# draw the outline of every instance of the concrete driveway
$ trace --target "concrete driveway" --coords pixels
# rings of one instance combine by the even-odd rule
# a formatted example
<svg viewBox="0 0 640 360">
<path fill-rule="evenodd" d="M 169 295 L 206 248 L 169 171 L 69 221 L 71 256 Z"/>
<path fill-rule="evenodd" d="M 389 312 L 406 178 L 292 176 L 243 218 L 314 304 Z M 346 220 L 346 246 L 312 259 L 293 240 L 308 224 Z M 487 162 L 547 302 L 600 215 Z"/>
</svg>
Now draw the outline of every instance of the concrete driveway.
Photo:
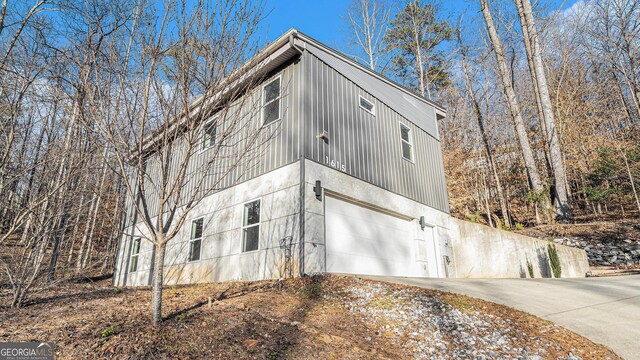
<svg viewBox="0 0 640 360">
<path fill-rule="evenodd" d="M 433 279 L 365 276 L 365 278 L 459 293 L 512 307 L 546 319 L 610 348 L 625 359 L 640 359 L 640 275 L 627 276 L 569 279 Z"/>
</svg>

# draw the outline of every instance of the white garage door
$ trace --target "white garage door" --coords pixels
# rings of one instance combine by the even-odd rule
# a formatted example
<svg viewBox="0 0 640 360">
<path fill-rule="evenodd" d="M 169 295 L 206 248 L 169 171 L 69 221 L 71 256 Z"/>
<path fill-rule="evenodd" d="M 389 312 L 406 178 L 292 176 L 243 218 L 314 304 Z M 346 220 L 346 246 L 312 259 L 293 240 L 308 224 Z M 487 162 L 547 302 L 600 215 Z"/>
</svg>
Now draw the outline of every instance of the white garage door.
<svg viewBox="0 0 640 360">
<path fill-rule="evenodd" d="M 327 196 L 325 200 L 326 254 L 326 272 L 358 274 L 401 276 L 421 276 L 414 254 L 415 243 L 414 239 L 417 225 L 405 220 Z"/>
</svg>

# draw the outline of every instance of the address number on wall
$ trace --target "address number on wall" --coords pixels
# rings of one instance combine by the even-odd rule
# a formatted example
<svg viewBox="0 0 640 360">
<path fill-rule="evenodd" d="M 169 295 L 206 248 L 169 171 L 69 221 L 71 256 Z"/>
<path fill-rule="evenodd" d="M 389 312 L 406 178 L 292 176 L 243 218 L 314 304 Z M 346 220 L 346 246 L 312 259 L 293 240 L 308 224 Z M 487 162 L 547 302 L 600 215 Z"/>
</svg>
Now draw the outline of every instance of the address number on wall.
<svg viewBox="0 0 640 360">
<path fill-rule="evenodd" d="M 325 164 L 329 166 L 344 172 L 346 172 L 346 165 L 337 160 L 331 159 L 327 156 L 325 156 Z"/>
</svg>

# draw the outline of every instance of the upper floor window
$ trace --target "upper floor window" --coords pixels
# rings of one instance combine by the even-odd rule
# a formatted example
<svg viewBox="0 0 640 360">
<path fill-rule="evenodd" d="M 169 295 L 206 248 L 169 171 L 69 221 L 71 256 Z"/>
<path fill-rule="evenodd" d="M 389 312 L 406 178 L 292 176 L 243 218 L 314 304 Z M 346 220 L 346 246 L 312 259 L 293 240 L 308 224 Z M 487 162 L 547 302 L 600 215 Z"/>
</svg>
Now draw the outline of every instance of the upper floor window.
<svg viewBox="0 0 640 360">
<path fill-rule="evenodd" d="M 216 122 L 217 119 L 212 119 L 205 123 L 202 129 L 201 146 L 202 150 L 212 147 L 215 143 L 216 139 L 216 129 L 217 131 Z"/>
<path fill-rule="evenodd" d="M 243 232 L 243 252 L 258 250 L 259 246 L 260 218 L 260 199 L 244 204 L 242 234 Z"/>
<path fill-rule="evenodd" d="M 200 219 L 193 220 L 191 226 L 191 230 L 189 246 L 189 261 L 195 261 L 200 260 L 201 249 L 201 245 L 203 233 L 203 218 L 198 218 Z"/>
<path fill-rule="evenodd" d="M 282 78 L 278 77 L 263 86 L 262 94 L 263 114 L 263 124 L 268 124 L 281 118 L 281 108 L 280 104 L 281 96 L 281 79 Z"/>
<path fill-rule="evenodd" d="M 139 238 L 135 238 L 132 245 L 132 248 L 130 260 L 130 272 L 135 272 L 137 271 L 139 255 L 140 251 L 140 245 L 141 239 Z"/>
<path fill-rule="evenodd" d="M 412 144 L 412 138 L 411 129 L 407 126 L 401 123 L 400 124 L 401 145 L 402 147 L 402 157 L 407 160 L 413 161 Z"/>
<path fill-rule="evenodd" d="M 375 115 L 375 107 L 373 103 L 361 96 L 359 96 L 359 107 L 372 114 L 373 115 Z"/>
</svg>

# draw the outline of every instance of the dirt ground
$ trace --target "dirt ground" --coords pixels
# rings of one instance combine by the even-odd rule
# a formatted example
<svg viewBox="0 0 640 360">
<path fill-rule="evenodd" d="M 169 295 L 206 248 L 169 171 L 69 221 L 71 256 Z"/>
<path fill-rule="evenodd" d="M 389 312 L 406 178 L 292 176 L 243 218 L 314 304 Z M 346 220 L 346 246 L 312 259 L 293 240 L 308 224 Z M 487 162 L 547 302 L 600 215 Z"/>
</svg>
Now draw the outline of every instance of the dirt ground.
<svg viewBox="0 0 640 360">
<path fill-rule="evenodd" d="M 544 225 L 535 227 L 527 228 L 517 231 L 522 234 L 542 238 L 557 238 L 562 237 L 582 239 L 587 239 L 591 241 L 597 241 L 605 243 L 612 242 L 619 242 L 627 239 L 636 240 L 640 240 L 640 216 L 632 216 L 624 219 L 618 218 L 614 218 L 610 219 L 605 217 L 600 219 L 587 218 L 583 219 L 579 218 L 576 223 Z"/>
<path fill-rule="evenodd" d="M 140 358 L 180 359 L 191 358 L 251 358 L 270 359 L 291 358 L 338 359 L 383 358 L 393 359 L 410 358 L 416 356 L 404 348 L 402 339 L 345 306 L 349 294 L 344 290 L 370 285 L 370 281 L 344 276 L 317 276 L 312 278 L 275 281 L 220 283 L 165 288 L 163 313 L 166 318 L 160 328 L 149 326 L 150 292 L 148 288 L 133 288 L 117 289 L 110 286 L 110 278 L 96 282 L 68 283 L 51 292 L 37 296 L 21 309 L 7 309 L 7 295 L 3 292 L 0 303 L 0 341 L 54 341 L 58 359 L 101 358 L 135 359 Z M 585 359 L 618 359 L 616 355 L 606 348 L 539 318 L 499 305 L 458 295 L 395 285 L 384 284 L 391 289 L 399 289 L 415 296 L 432 296 L 444 301 L 447 311 L 458 310 L 497 319 L 511 327 L 505 331 L 524 334 L 519 336 L 520 346 L 542 341 L 551 343 L 543 358 L 567 358 L 570 353 Z M 455 350 L 456 339 L 451 339 L 451 351 Z"/>
</svg>

